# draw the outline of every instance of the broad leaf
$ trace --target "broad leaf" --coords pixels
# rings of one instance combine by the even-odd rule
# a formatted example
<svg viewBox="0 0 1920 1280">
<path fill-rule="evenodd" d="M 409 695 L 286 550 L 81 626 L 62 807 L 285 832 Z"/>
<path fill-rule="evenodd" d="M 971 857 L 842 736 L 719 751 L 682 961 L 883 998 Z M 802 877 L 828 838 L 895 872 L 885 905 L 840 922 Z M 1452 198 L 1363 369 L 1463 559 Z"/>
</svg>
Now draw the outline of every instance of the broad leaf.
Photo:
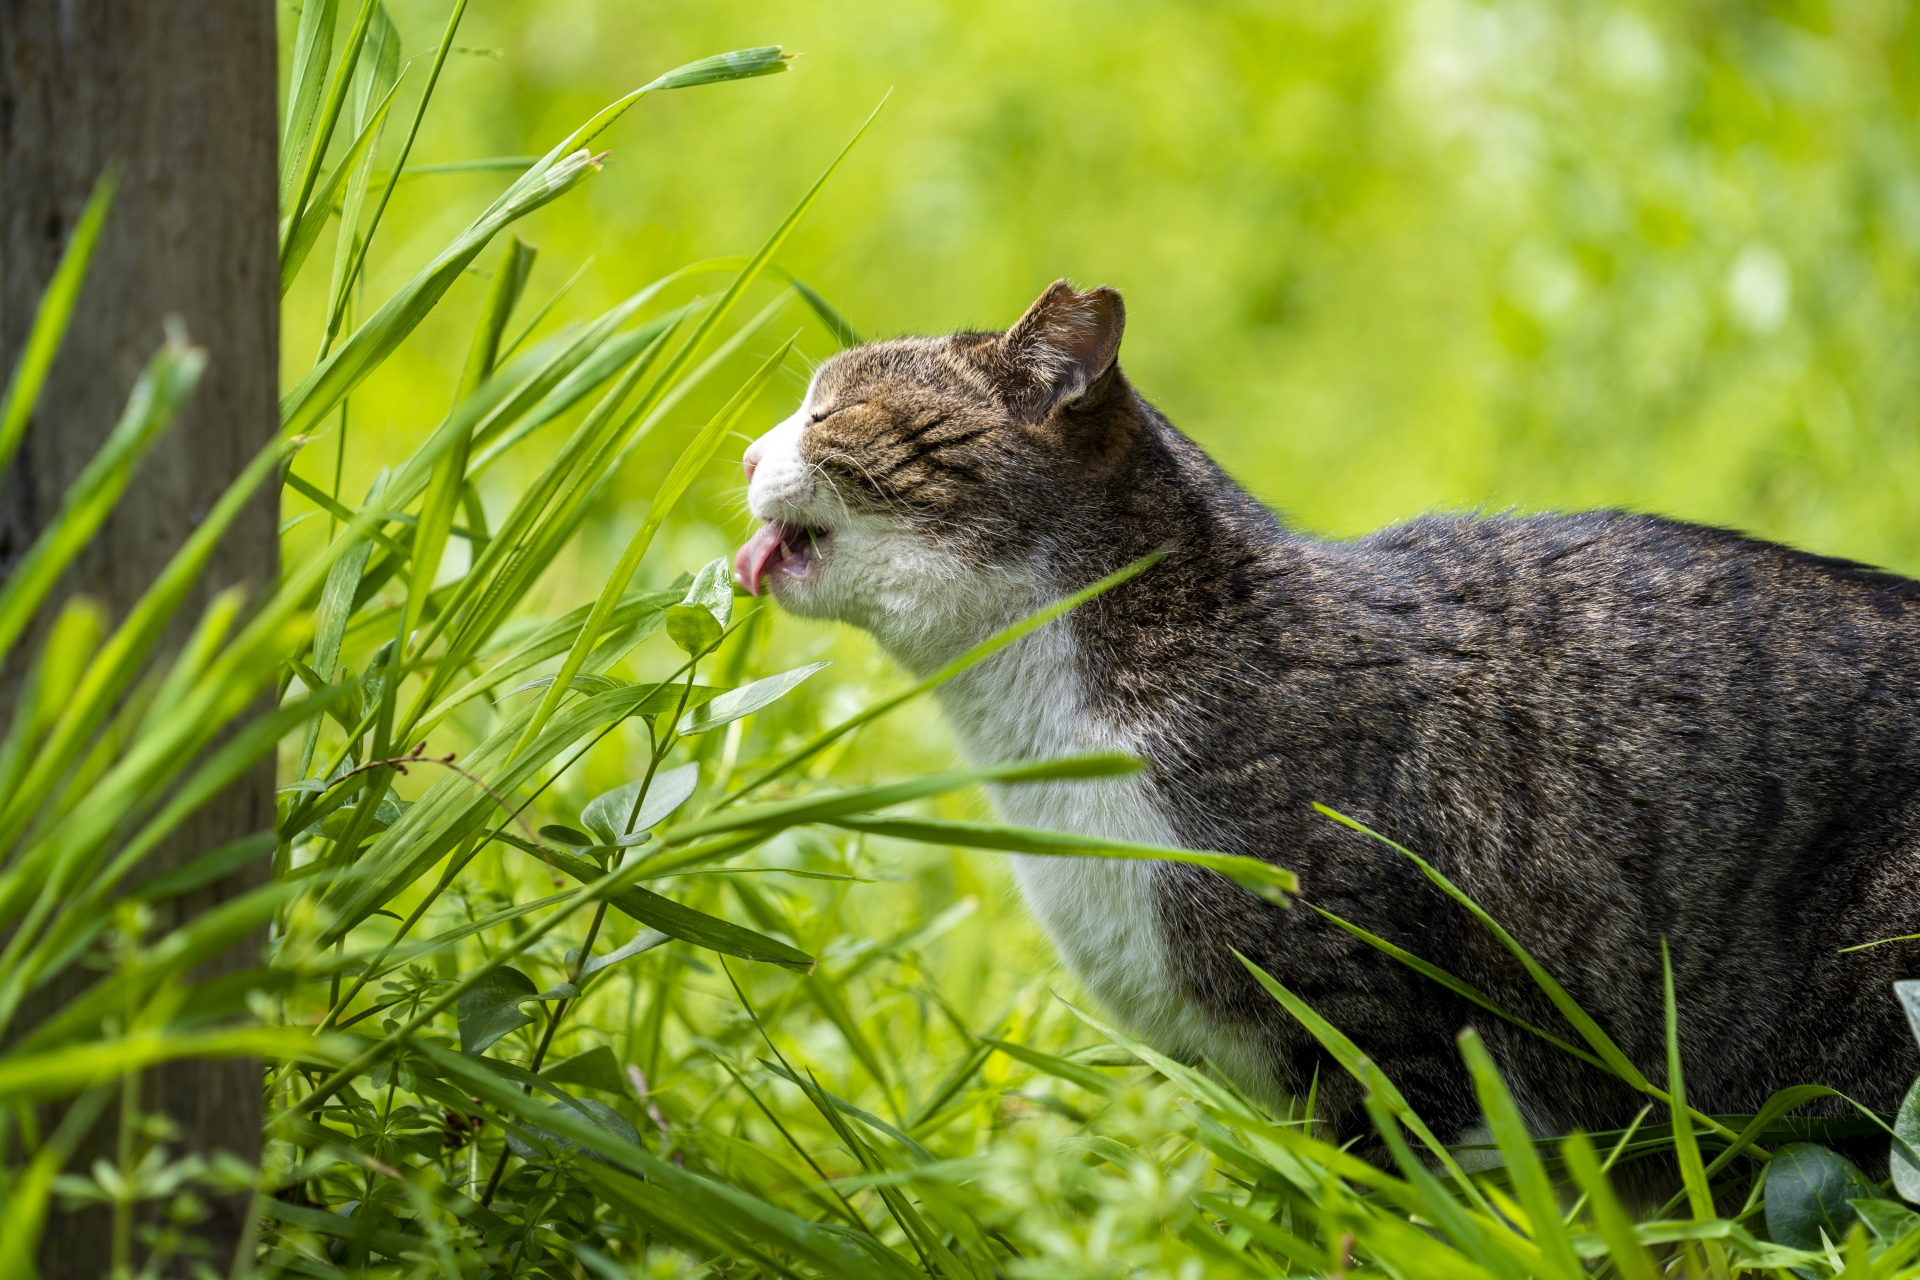
<svg viewBox="0 0 1920 1280">
<path fill-rule="evenodd" d="M 722 624 L 704 604 L 682 604 L 672 606 L 666 610 L 665 628 L 672 641 L 684 652 L 696 657 L 705 653 L 718 641 L 724 629 Z"/>
<path fill-rule="evenodd" d="M 648 928 L 642 930 L 628 943 L 608 954 L 590 957 L 580 972 L 583 978 L 621 961 L 655 948 L 670 940 L 670 936 L 655 929 Z"/>
<path fill-rule="evenodd" d="M 1765 1191 L 1765 1219 L 1769 1235 L 1773 1242 L 1804 1250 L 1822 1250 L 1822 1231 L 1830 1242 L 1842 1242 L 1860 1215 L 1848 1201 L 1859 1199 L 1884 1199 L 1884 1193 L 1855 1166 L 1830 1148 L 1809 1143 L 1793 1143 L 1780 1149 L 1768 1167 Z"/>
<path fill-rule="evenodd" d="M 534 1019 L 521 1011 L 521 1004 L 538 998 L 539 990 L 525 974 L 511 967 L 503 967 L 491 973 L 459 999 L 456 1006 L 462 1053 L 476 1057 L 512 1031 L 531 1023 Z"/>
<path fill-rule="evenodd" d="M 1857 1198 L 1849 1202 L 1874 1236 L 1887 1241 L 1901 1239 L 1920 1226 L 1920 1214 L 1894 1201 L 1874 1198 Z"/>
<path fill-rule="evenodd" d="M 593 847 L 595 843 L 594 838 L 586 833 L 565 825 L 549 824 L 538 828 L 541 839 L 581 849 Z"/>
<path fill-rule="evenodd" d="M 1906 1200 L 1920 1202 L 1920 1081 L 1916 1081 L 1907 1093 L 1896 1114 L 1890 1157 L 1892 1179 L 1895 1191 Z"/>
<path fill-rule="evenodd" d="M 693 763 L 655 775 L 647 789 L 646 798 L 636 816 L 632 810 L 646 780 L 638 780 L 593 798 L 582 812 L 582 823 L 604 844 L 620 846 L 644 841 L 649 829 L 672 814 L 692 795 L 699 782 L 699 764 Z"/>
<path fill-rule="evenodd" d="M 722 556 L 705 565 L 695 576 L 682 603 L 704 605 L 723 628 L 730 623 L 733 603 L 733 584 L 730 561 Z"/>
<path fill-rule="evenodd" d="M 682 716 L 677 730 L 683 735 L 693 735 L 719 728 L 769 705 L 830 663 L 822 661 L 762 679 L 720 695 L 705 706 Z"/>
<path fill-rule="evenodd" d="M 1920 980 L 1904 980 L 1893 983 L 1895 993 L 1907 1018 L 1910 1029 L 1917 1042 L 1920 1042 Z"/>
<path fill-rule="evenodd" d="M 544 1079 L 557 1084 L 567 1084 L 595 1088 L 623 1095 L 629 1087 L 611 1047 L 603 1044 L 545 1069 L 539 1073 Z"/>
</svg>

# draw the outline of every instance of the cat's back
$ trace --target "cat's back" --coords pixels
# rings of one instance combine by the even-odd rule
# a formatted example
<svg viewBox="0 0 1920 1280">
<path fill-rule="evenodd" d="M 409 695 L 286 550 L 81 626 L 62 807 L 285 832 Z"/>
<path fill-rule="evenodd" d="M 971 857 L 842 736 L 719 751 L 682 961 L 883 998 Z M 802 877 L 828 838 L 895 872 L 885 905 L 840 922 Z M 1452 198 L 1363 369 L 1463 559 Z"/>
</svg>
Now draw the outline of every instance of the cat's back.
<svg viewBox="0 0 1920 1280">
<path fill-rule="evenodd" d="M 1283 658 L 1291 640 L 1283 616 L 1301 605 L 1336 620 L 1354 646 L 1354 674 L 1370 668 L 1419 681 L 1459 679 L 1461 696 L 1509 691 L 1537 697 L 1559 684 L 1619 693 L 1663 687 L 1675 699 L 1712 692 L 1766 694 L 1768 706 L 1717 706 L 1719 713 L 1751 714 L 1791 709 L 1803 697 L 1852 695 L 1882 700 L 1920 693 L 1920 583 L 1849 561 L 1820 557 L 1723 530 L 1636 514 L 1604 511 L 1565 516 L 1421 518 L 1349 543 L 1294 544 L 1295 568 L 1277 611 L 1276 653 Z M 1920 717 L 1917 704 L 1897 708 Z"/>
</svg>

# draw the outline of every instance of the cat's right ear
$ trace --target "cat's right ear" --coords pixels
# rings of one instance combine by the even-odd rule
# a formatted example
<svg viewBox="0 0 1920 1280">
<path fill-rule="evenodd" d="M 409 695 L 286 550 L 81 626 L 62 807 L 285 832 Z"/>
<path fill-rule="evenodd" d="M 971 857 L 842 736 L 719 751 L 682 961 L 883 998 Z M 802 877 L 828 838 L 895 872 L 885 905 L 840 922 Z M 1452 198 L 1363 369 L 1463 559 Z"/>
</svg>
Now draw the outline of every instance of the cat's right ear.
<svg viewBox="0 0 1920 1280">
<path fill-rule="evenodd" d="M 1057 409 L 1081 399 L 1101 384 L 1116 366 L 1125 322 L 1125 308 L 1119 293 L 1105 285 L 1082 294 L 1063 278 L 1053 283 L 1002 338 L 1002 351 L 1015 377 L 1022 383 L 1016 398 L 1025 415 L 1037 422 L 1046 420 Z"/>
</svg>

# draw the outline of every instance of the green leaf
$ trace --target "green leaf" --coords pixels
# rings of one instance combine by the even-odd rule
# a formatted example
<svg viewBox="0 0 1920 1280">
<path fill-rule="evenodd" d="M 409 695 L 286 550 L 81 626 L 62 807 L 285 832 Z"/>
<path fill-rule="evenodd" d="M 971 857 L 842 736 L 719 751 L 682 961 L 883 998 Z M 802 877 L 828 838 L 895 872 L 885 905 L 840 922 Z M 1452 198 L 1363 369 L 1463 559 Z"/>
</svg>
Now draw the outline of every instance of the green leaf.
<svg viewBox="0 0 1920 1280">
<path fill-rule="evenodd" d="M 1891 1174 L 1895 1191 L 1905 1200 L 1920 1203 L 1920 1079 L 1906 1093 L 1896 1114 L 1890 1156 Z"/>
<path fill-rule="evenodd" d="M 808 973 L 816 963 L 812 956 L 755 931 L 686 906 L 674 900 L 638 886 L 630 886 L 614 892 L 607 900 L 628 916 L 667 935 L 726 954 L 777 965 Z M 580 881 L 593 882 L 604 874 L 599 866 L 588 859 L 556 849 L 542 850 L 504 831 L 495 838 L 521 848 Z"/>
<path fill-rule="evenodd" d="M 582 811 L 582 822 L 603 844 L 617 846 L 640 843 L 654 826 L 669 816 L 690 798 L 699 785 L 700 768 L 697 762 L 656 774 L 649 786 L 643 778 L 593 798 Z M 636 816 L 633 808 L 645 785 L 646 797 Z"/>
<path fill-rule="evenodd" d="M 679 734 L 689 736 L 704 733 L 723 726 L 752 713 L 777 700 L 831 662 L 821 661 L 759 680 L 720 695 L 705 706 L 683 716 L 678 725 Z"/>
<path fill-rule="evenodd" d="M 611 1048 L 605 1044 L 545 1068 L 539 1074 L 545 1079 L 554 1083 L 591 1087 L 618 1094 L 625 1094 L 629 1087 Z"/>
<path fill-rule="evenodd" d="M 1907 1019 L 1909 1027 L 1917 1042 L 1920 1042 L 1920 980 L 1904 980 L 1893 983 L 1896 997 L 1900 1002 Z"/>
<path fill-rule="evenodd" d="M 655 948 L 671 940 L 669 935 L 655 929 L 647 928 L 639 931 L 632 940 L 610 953 L 590 957 L 581 968 L 582 979 L 619 962 Z"/>
<path fill-rule="evenodd" d="M 589 1159 L 604 1163 L 609 1162 L 596 1152 L 543 1126 L 531 1124 L 510 1124 L 506 1128 L 506 1142 L 515 1154 L 526 1160 L 549 1160 L 561 1152 L 581 1152 Z M 640 1136 L 633 1124 L 606 1103 L 592 1099 L 577 1099 L 571 1102 L 552 1103 L 548 1110 L 574 1116 L 583 1115 L 600 1130 L 635 1146 L 640 1146 Z"/>
<path fill-rule="evenodd" d="M 783 53 L 780 45 L 739 50 L 703 58 L 670 71 L 653 81 L 647 88 L 664 91 L 780 73 L 788 69 L 788 57 Z"/>
<path fill-rule="evenodd" d="M 1876 1198 L 1857 1198 L 1848 1202 L 1874 1235 L 1882 1240 L 1891 1241 L 1903 1238 L 1920 1227 L 1920 1214 L 1894 1201 Z"/>
<path fill-rule="evenodd" d="M 521 1004 L 538 998 L 539 989 L 523 972 L 511 967 L 503 967 L 494 971 L 459 998 L 456 1006 L 462 1053 L 475 1058 L 507 1034 L 535 1020 L 521 1011 Z"/>
<path fill-rule="evenodd" d="M 1764 1206 L 1768 1236 L 1776 1243 L 1803 1250 L 1821 1250 L 1821 1231 L 1833 1242 L 1841 1242 L 1860 1216 L 1849 1200 L 1885 1198 L 1880 1189 L 1849 1161 L 1827 1147 L 1809 1143 L 1794 1143 L 1781 1148 L 1767 1167 Z"/>
<path fill-rule="evenodd" d="M 681 603 L 666 609 L 666 631 L 675 644 L 683 651 L 694 657 L 702 656 L 717 643 L 724 630 L 723 625 L 705 605 Z"/>
<path fill-rule="evenodd" d="M 700 568 L 681 603 L 692 605 L 704 605 L 723 629 L 731 621 L 733 602 L 733 587 L 730 561 L 723 556 Z"/>
</svg>

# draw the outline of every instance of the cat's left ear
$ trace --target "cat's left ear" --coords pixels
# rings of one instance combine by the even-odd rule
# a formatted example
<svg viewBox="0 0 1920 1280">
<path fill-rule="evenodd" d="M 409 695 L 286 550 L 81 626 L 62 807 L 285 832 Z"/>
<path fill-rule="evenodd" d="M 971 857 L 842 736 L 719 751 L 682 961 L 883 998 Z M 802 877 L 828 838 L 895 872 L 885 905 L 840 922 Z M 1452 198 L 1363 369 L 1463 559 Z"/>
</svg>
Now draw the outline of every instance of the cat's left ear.
<svg viewBox="0 0 1920 1280">
<path fill-rule="evenodd" d="M 1063 278 L 1053 283 L 1003 337 L 1003 352 L 1015 372 L 1026 385 L 1023 408 L 1036 421 L 1044 421 L 1058 408 L 1080 400 L 1101 385 L 1116 367 L 1125 321 L 1125 309 L 1120 293 L 1104 285 L 1082 294 Z"/>
</svg>

